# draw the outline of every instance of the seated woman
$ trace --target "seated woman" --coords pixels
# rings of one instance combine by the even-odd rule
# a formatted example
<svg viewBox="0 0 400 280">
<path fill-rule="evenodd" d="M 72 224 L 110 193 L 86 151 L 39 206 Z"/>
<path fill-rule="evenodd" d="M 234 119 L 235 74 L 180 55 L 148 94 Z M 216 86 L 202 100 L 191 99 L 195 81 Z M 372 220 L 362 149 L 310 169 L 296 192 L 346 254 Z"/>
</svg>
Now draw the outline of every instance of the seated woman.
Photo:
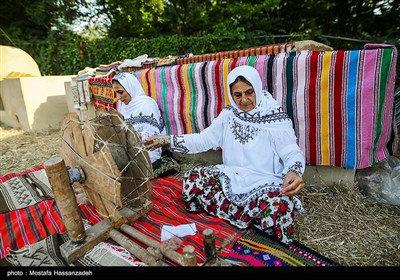
<svg viewBox="0 0 400 280">
<path fill-rule="evenodd" d="M 302 176 L 305 168 L 305 157 L 297 142 L 291 120 L 278 103 L 269 92 L 262 90 L 262 82 L 259 74 L 255 68 L 246 65 L 234 68 L 228 75 L 228 82 L 230 105 L 224 108 L 208 127 L 199 133 L 191 134 L 150 137 L 143 142 L 149 150 L 157 149 L 162 146 L 168 146 L 171 151 L 183 153 L 196 153 L 218 148 L 222 148 L 222 164 L 203 167 L 196 167 L 186 172 L 183 179 L 183 197 L 187 211 L 197 211 L 204 210 L 211 214 L 226 220 L 239 228 L 246 228 L 253 225 L 269 234 L 274 233 L 279 240 L 285 243 L 292 243 L 294 220 L 294 210 L 304 211 L 301 202 L 296 196 L 305 186 Z"/>
<path fill-rule="evenodd" d="M 141 85 L 135 76 L 130 73 L 122 72 L 113 77 L 112 82 L 112 86 L 117 98 L 121 103 L 119 111 L 124 117 L 126 123 L 131 124 L 141 137 L 141 139 L 145 139 L 151 136 L 158 135 L 165 135 L 166 133 L 164 122 L 158 105 L 154 99 L 146 95 Z M 158 148 L 149 152 L 149 155 L 153 168 L 154 177 L 158 177 L 169 171 L 173 171 L 178 167 L 178 163 L 170 157 L 162 154 L 162 148 Z"/>
</svg>

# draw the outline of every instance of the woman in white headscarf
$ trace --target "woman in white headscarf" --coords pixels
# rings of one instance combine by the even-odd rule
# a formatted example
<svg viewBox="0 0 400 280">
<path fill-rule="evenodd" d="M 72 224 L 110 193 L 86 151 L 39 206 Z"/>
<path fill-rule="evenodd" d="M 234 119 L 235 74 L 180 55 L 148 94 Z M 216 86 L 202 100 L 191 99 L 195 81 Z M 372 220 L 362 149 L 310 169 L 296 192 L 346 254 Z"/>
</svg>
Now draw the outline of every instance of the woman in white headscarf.
<svg viewBox="0 0 400 280">
<path fill-rule="evenodd" d="M 301 202 L 296 196 L 304 187 L 303 175 L 305 167 L 305 157 L 298 145 L 291 121 L 289 117 L 270 93 L 262 89 L 262 82 L 259 74 L 255 68 L 246 65 L 234 68 L 228 75 L 230 105 L 225 107 L 207 128 L 196 134 L 175 135 L 160 137 L 151 137 L 143 142 L 151 149 L 165 145 L 169 145 L 169 149 L 174 152 L 187 153 L 196 153 L 218 148 L 222 148 L 222 164 L 203 167 L 196 167 L 186 173 L 183 179 L 183 196 L 187 211 L 199 211 L 204 210 L 223 219 L 240 228 L 246 228 L 252 224 L 269 234 L 273 233 L 281 241 L 285 243 L 293 242 L 294 210 L 304 211 Z"/>
<path fill-rule="evenodd" d="M 112 86 L 118 100 L 121 101 L 119 111 L 124 117 L 126 123 L 131 124 L 141 137 L 141 139 L 145 139 L 151 136 L 158 135 L 165 135 L 166 133 L 164 122 L 158 105 L 154 99 L 146 95 L 142 87 L 137 78 L 130 73 L 122 72 L 112 78 Z M 161 158 L 162 154 L 162 147 L 148 152 L 153 166 L 154 176 L 157 177 L 166 172 L 176 167 L 177 163 L 172 159 L 168 157 Z"/>
</svg>

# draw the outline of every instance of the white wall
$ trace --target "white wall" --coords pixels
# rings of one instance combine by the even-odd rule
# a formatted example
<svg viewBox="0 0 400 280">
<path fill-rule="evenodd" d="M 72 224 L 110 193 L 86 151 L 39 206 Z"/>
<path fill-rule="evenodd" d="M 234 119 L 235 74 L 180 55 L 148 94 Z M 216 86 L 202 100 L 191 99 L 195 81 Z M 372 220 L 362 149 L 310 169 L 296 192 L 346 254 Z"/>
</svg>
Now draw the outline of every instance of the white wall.
<svg viewBox="0 0 400 280">
<path fill-rule="evenodd" d="M 14 79 L 6 79 L 0 81 L 0 95 L 2 106 L 0 106 L 0 120 L 3 124 L 26 131 L 38 131 L 48 129 L 55 129 L 60 128 L 61 122 L 68 110 L 66 95 L 64 84 L 66 81 L 70 81 L 73 76 L 44 76 L 40 77 L 22 77 Z"/>
</svg>

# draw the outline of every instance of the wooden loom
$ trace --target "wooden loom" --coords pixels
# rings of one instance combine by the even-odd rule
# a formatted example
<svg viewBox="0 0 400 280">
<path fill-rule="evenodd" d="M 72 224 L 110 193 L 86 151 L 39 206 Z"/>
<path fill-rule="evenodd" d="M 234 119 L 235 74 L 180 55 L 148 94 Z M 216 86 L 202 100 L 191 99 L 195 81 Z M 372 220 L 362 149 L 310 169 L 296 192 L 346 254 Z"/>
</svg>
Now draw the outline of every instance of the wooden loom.
<svg viewBox="0 0 400 280">
<path fill-rule="evenodd" d="M 96 109 L 92 106 L 88 106 L 88 110 L 66 114 L 62 124 L 62 134 L 60 146 L 60 157 L 54 157 L 45 162 L 45 169 L 54 193 L 55 198 L 71 240 L 61 245 L 60 249 L 63 256 L 69 263 L 74 262 L 99 243 L 110 237 L 146 264 L 152 266 L 165 264 L 161 258 L 166 257 L 180 265 L 193 265 L 193 257 L 189 260 L 179 253 L 170 248 L 165 248 L 162 244 L 147 236 L 130 226 L 128 222 L 132 223 L 151 209 L 152 205 L 150 199 L 152 187 L 149 180 L 154 178 L 151 163 L 148 153 L 142 149 L 139 136 L 132 126 L 124 124 L 122 115 L 112 108 L 108 113 L 103 109 Z M 91 203 L 104 219 L 95 225 L 85 230 L 79 214 L 79 207 L 71 185 L 82 187 Z M 147 250 L 124 235 L 119 230 L 148 246 Z M 73 173 L 69 173 L 67 166 L 78 172 L 77 180 L 71 179 Z M 183 252 L 190 252 L 193 256 L 194 248 L 185 248 Z"/>
</svg>

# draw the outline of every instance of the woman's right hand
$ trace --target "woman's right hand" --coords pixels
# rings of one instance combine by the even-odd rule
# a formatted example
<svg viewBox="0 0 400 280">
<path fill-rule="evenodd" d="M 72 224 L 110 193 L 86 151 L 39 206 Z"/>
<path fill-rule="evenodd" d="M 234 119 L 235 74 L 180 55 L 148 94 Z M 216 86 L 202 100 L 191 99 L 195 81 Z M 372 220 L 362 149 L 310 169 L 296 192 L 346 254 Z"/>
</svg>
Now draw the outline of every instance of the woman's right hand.
<svg viewBox="0 0 400 280">
<path fill-rule="evenodd" d="M 170 143 L 170 136 L 168 135 L 154 135 L 144 140 L 143 143 L 145 147 L 146 150 L 151 151 L 161 147 L 169 147 Z"/>
<path fill-rule="evenodd" d="M 283 195 L 292 196 L 296 195 L 305 187 L 305 183 L 302 177 L 299 176 L 296 172 L 290 171 L 286 174 L 282 186 L 282 193 Z"/>
</svg>

